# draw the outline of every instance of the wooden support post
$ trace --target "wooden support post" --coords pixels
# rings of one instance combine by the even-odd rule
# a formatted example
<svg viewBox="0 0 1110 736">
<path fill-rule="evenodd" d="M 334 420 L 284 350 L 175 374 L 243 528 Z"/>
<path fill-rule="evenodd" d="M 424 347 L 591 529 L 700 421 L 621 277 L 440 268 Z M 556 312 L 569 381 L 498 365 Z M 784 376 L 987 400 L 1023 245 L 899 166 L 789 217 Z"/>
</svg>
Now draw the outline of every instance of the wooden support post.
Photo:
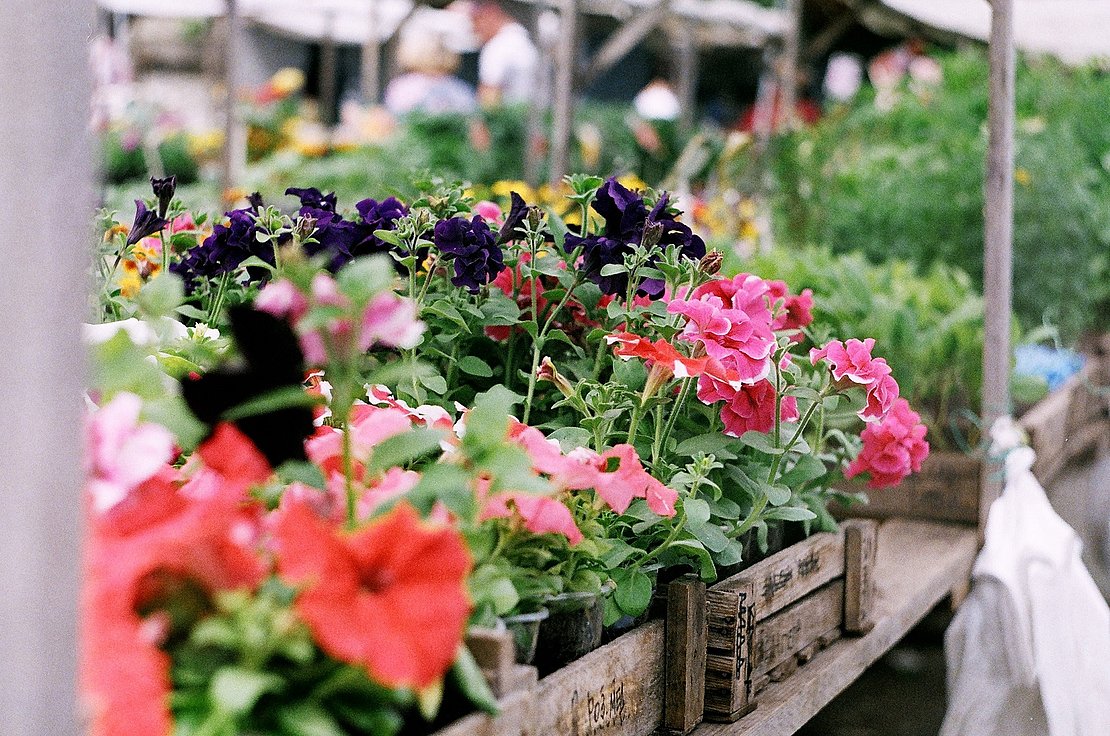
<svg viewBox="0 0 1110 736">
<path fill-rule="evenodd" d="M 559 0 L 561 26 L 554 61 L 554 104 L 549 181 L 554 188 L 560 186 L 569 164 L 569 149 L 574 113 L 574 82 L 577 57 L 577 0 Z"/>
<path fill-rule="evenodd" d="M 752 642 L 754 634 L 756 601 L 755 586 L 750 580 L 741 588 L 724 591 L 709 590 L 706 594 L 707 614 L 707 641 L 705 718 L 717 721 L 734 722 L 756 707 L 752 685 Z"/>
<path fill-rule="evenodd" d="M 534 685 L 538 679 L 535 667 L 517 665 L 515 661 L 515 646 L 510 631 L 478 628 L 470 628 L 466 636 L 466 644 L 479 667 L 486 678 L 495 696 L 500 697 Z"/>
<path fill-rule="evenodd" d="M 326 125 L 331 126 L 336 123 L 336 108 L 338 93 L 338 48 L 334 36 L 335 11 L 330 9 L 325 12 L 324 29 L 324 35 L 321 42 L 319 76 L 319 95 L 318 99 L 320 120 Z"/>
<path fill-rule="evenodd" d="M 803 4 L 803 0 L 785 0 L 785 10 L 788 20 L 788 24 L 783 42 L 783 52 L 779 62 L 779 72 L 781 80 L 781 97 L 779 101 L 783 124 L 788 128 L 793 126 L 795 119 L 798 85 L 798 67 L 800 59 L 800 42 Z"/>
<path fill-rule="evenodd" d="M 1012 252 L 1015 85 L 1015 54 L 1013 42 L 1013 0 L 992 0 L 992 20 L 989 47 L 990 68 L 985 223 L 984 286 L 985 335 L 983 353 L 982 411 L 985 429 L 989 429 L 997 418 L 1009 413 L 1010 336 L 1012 300 Z M 980 510 L 980 528 L 982 532 L 990 505 L 1001 492 L 1000 466 L 988 466 L 984 468 Z"/>
<path fill-rule="evenodd" d="M 372 106 L 379 104 L 381 100 L 381 91 L 380 87 L 382 60 L 382 42 L 379 30 L 380 23 L 379 6 L 378 0 L 368 0 L 367 14 L 369 19 L 369 32 L 362 48 L 360 72 L 360 87 L 363 103 Z M 413 9 L 419 6 L 414 3 Z"/>
<path fill-rule="evenodd" d="M 5 2 L 0 7 L 0 96 L 5 106 L 0 119 L 0 234 L 0 342 L 6 349 L 4 368 L 9 378 L 0 388 L 0 581 L 0 734 L 74 736 L 86 731 L 79 723 L 76 702 L 77 615 L 81 540 L 81 434 L 84 349 L 79 344 L 79 323 L 88 312 L 88 265 L 93 246 L 91 218 L 95 201 L 88 117 L 90 105 L 87 42 L 94 28 L 93 0 L 57 0 L 53 2 Z"/>
<path fill-rule="evenodd" d="M 247 147 L 246 132 L 241 119 L 238 101 L 240 82 L 238 57 L 241 49 L 243 22 L 240 4 L 240 0 L 226 0 L 226 11 L 227 33 L 224 64 L 225 105 L 224 114 L 224 148 L 222 157 L 221 188 L 226 193 L 237 185 L 241 178 L 246 159 Z"/>
<path fill-rule="evenodd" d="M 707 640 L 706 601 L 706 585 L 697 579 L 684 579 L 671 582 L 667 587 L 667 608 L 665 638 L 665 693 L 664 726 L 670 733 L 687 734 L 703 719 L 704 710 Z"/>
<path fill-rule="evenodd" d="M 844 631 L 854 634 L 865 634 L 874 627 L 873 613 L 874 591 L 873 571 L 877 547 L 878 525 L 873 521 L 856 519 L 844 522 L 845 544 L 845 574 Z"/>
<path fill-rule="evenodd" d="M 677 95 L 682 105 L 679 120 L 679 130 L 688 134 L 694 127 L 697 116 L 697 95 L 699 68 L 698 52 L 693 27 L 687 23 L 681 23 L 679 27 L 676 40 L 677 72 Z"/>
</svg>

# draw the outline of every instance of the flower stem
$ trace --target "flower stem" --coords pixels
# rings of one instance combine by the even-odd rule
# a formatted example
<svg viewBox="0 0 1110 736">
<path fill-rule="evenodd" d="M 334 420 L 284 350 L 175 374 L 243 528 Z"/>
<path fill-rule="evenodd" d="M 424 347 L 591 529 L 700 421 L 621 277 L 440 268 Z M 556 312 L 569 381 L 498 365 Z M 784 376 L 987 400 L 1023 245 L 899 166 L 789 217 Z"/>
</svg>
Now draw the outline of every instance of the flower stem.
<svg viewBox="0 0 1110 736">
<path fill-rule="evenodd" d="M 352 448 L 350 435 L 349 410 L 344 418 L 344 427 L 342 435 L 342 457 L 346 505 L 346 521 L 349 529 L 353 529 L 356 524 L 356 499 L 352 480 L 353 471 Z"/>
<path fill-rule="evenodd" d="M 529 420 L 537 381 L 537 372 L 540 364 L 543 342 L 542 338 L 538 338 L 533 345 L 533 358 L 529 376 L 528 387 L 522 419 L 523 424 L 527 424 Z"/>
<path fill-rule="evenodd" d="M 679 416 L 687 401 L 695 379 L 693 377 L 689 377 L 684 380 L 678 397 L 672 408 L 671 412 L 668 418 L 657 448 L 657 454 L 661 454 L 665 449 L 666 444 L 673 430 Z"/>
<path fill-rule="evenodd" d="M 790 440 L 784 448 L 782 453 L 775 456 L 768 478 L 768 483 L 774 483 L 783 457 L 788 453 L 801 437 L 802 433 L 818 407 L 822 405 L 826 394 L 823 390 L 807 409 Z"/>
</svg>

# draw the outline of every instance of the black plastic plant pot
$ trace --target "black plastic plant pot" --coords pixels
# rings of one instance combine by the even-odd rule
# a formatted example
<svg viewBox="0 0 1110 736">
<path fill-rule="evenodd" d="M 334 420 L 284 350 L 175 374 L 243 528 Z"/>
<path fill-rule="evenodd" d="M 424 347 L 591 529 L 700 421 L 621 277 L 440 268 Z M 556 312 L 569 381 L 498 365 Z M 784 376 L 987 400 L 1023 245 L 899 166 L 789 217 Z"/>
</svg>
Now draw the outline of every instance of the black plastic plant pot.
<svg viewBox="0 0 1110 736">
<path fill-rule="evenodd" d="M 604 617 L 604 594 L 595 592 L 572 592 L 552 596 L 545 601 L 550 613 L 549 617 L 540 624 L 535 663 L 542 677 L 598 648 L 602 640 Z"/>
<path fill-rule="evenodd" d="M 515 648 L 515 657 L 518 664 L 531 665 L 535 657 L 542 623 L 549 617 L 550 613 L 548 609 L 542 608 L 537 611 L 509 616 L 502 619 L 508 631 L 512 634 Z"/>
</svg>

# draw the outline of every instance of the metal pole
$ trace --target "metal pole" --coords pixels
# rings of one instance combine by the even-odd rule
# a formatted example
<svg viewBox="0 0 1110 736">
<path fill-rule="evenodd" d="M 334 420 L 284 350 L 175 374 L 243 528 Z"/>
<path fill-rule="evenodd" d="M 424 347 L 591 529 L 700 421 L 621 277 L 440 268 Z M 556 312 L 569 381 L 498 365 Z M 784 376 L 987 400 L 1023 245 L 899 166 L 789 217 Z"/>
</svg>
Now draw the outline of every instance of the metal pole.
<svg viewBox="0 0 1110 736">
<path fill-rule="evenodd" d="M 554 115 L 551 145 L 551 160 L 549 180 L 553 187 L 559 186 L 568 169 L 569 149 L 574 105 L 573 94 L 577 49 L 577 0 L 559 0 L 561 22 L 559 38 L 556 47 L 554 77 Z"/>
<path fill-rule="evenodd" d="M 221 177 L 221 186 L 224 193 L 230 192 L 240 181 L 246 158 L 246 132 L 241 120 L 238 102 L 238 93 L 240 85 L 238 57 L 241 46 L 242 22 L 241 8 L 238 0 L 226 0 L 227 35 L 225 49 L 225 75 L 224 146 Z"/>
<path fill-rule="evenodd" d="M 369 0 L 368 14 L 370 23 L 369 34 L 363 46 L 361 60 L 361 91 L 364 103 L 371 106 L 379 104 L 381 95 L 380 82 L 382 59 L 382 45 L 379 25 L 378 0 Z"/>
<path fill-rule="evenodd" d="M 90 107 L 87 42 L 94 30 L 93 0 L 57 0 L 53 2 L 0 2 L 0 97 L 5 103 L 0 118 L 0 223 L 0 343 L 6 347 L 4 370 L 11 379 L 0 384 L 0 645 L 0 735 L 75 736 L 80 732 L 75 701 L 79 571 L 82 391 L 84 371 L 78 324 L 87 313 L 87 272 L 92 239 L 90 224 L 95 198 L 88 118 Z M 42 253 L 51 253 L 49 267 L 42 266 Z"/>
<path fill-rule="evenodd" d="M 1013 42 L 1013 0 L 992 0 L 992 21 L 989 48 L 990 67 L 988 129 L 989 139 L 986 163 L 984 281 L 985 336 L 984 341 L 982 411 L 985 429 L 989 429 L 995 420 L 1010 412 L 1009 384 L 1011 345 L 1013 190 L 1015 91 L 1015 54 Z M 984 467 L 980 512 L 981 529 L 991 502 L 999 495 L 1001 488 L 996 466 Z"/>
</svg>

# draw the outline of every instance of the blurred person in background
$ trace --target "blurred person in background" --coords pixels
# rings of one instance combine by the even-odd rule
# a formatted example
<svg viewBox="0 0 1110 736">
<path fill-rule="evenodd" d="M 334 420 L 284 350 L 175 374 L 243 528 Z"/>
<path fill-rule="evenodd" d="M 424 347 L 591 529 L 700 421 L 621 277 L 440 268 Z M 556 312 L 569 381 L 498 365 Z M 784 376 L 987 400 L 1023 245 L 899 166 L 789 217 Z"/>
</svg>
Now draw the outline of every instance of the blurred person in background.
<svg viewBox="0 0 1110 736">
<path fill-rule="evenodd" d="M 399 42 L 398 61 L 404 73 L 390 81 L 384 93 L 384 105 L 392 115 L 401 115 L 416 111 L 432 114 L 470 114 L 477 110 L 477 98 L 473 87 L 455 76 L 460 60 L 458 53 L 450 49 L 438 33 L 410 32 L 402 35 Z"/>
<path fill-rule="evenodd" d="M 539 58 L 538 50 L 524 27 L 513 18 L 497 0 L 475 0 L 467 6 L 474 34 L 481 45 L 478 61 L 478 99 L 484 107 L 528 103 L 533 93 Z"/>
</svg>

